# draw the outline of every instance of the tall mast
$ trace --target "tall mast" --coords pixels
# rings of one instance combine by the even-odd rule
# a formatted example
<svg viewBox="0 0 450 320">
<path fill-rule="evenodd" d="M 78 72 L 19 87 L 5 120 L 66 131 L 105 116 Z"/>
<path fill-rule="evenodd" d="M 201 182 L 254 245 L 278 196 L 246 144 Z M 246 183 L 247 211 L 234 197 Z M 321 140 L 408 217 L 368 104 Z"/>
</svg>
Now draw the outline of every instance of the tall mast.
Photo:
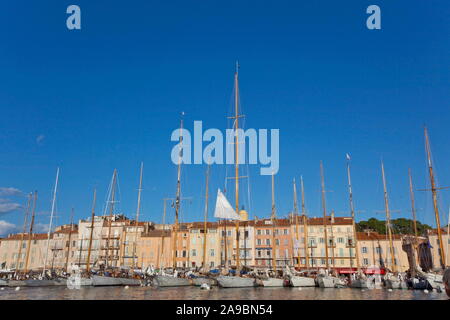
<svg viewBox="0 0 450 320">
<path fill-rule="evenodd" d="M 420 261 L 419 257 L 418 244 L 418 238 L 417 221 L 416 217 L 415 200 L 413 188 L 413 184 L 411 170 L 409 167 L 408 171 L 409 177 L 409 185 L 411 201 L 411 207 L 413 218 L 413 224 L 415 236 L 415 242 L 414 246 L 416 253 L 416 262 L 419 263 Z M 415 272 L 415 271 L 416 270 L 412 271 Z"/>
<path fill-rule="evenodd" d="M 275 226 L 276 212 L 275 205 L 274 186 L 274 175 L 272 172 L 272 208 L 271 212 L 272 232 L 272 266 L 275 273 L 277 269 L 276 266 L 276 256 L 275 232 Z"/>
<path fill-rule="evenodd" d="M 25 210 L 24 218 L 23 231 L 21 235 L 21 239 L 20 243 L 19 250 L 16 263 L 16 274 L 18 270 L 19 272 L 20 270 L 19 265 L 21 257 L 21 253 L 25 234 L 26 230 L 28 217 L 29 216 L 29 212 L 31 205 L 32 195 L 31 192 L 28 196 L 26 211 Z"/>
<path fill-rule="evenodd" d="M 326 269 L 328 270 L 329 269 L 329 265 L 328 244 L 327 224 L 326 209 L 325 190 L 324 175 L 323 164 L 321 160 L 320 162 L 321 183 L 322 204 L 323 214 L 324 233 L 325 241 L 326 265 Z"/>
<path fill-rule="evenodd" d="M 209 177 L 210 165 L 209 163 L 207 168 L 206 175 L 206 182 L 205 201 L 204 221 L 204 228 L 203 247 L 203 260 L 202 267 L 205 272 L 206 270 L 206 254 L 207 244 L 206 246 L 207 238 L 207 227 L 208 207 L 208 195 Z"/>
<path fill-rule="evenodd" d="M 135 230 L 135 234 L 133 246 L 133 267 L 136 268 L 136 249 L 137 243 L 138 225 L 140 212 L 141 200 L 142 183 L 143 173 L 143 162 L 141 162 L 140 172 L 140 176 L 138 194 L 138 200 L 136 214 Z"/>
<path fill-rule="evenodd" d="M 74 208 L 72 208 L 71 212 L 70 229 L 69 233 L 68 246 L 66 259 L 65 266 L 65 270 L 67 273 L 68 268 L 69 254 L 70 256 L 71 246 L 71 238 L 73 230 L 73 224 Z"/>
<path fill-rule="evenodd" d="M 431 150 L 429 142 L 428 132 L 426 126 L 424 129 L 427 156 L 429 172 L 429 175 L 431 187 L 433 201 L 433 205 L 435 214 L 436 223 L 438 235 L 440 254 L 440 259 L 441 267 L 445 270 L 445 254 L 443 246 L 442 232 L 441 228 L 440 219 L 439 209 L 437 203 L 437 189 L 435 183 L 434 174 L 432 165 L 431 154 Z"/>
<path fill-rule="evenodd" d="M 32 214 L 29 231 L 28 236 L 27 250 L 26 255 L 24 271 L 26 273 L 28 270 L 28 265 L 30 249 L 31 245 L 32 235 L 35 218 L 35 213 L 37 197 L 37 191 L 35 191 L 34 194 L 33 205 Z"/>
<path fill-rule="evenodd" d="M 165 227 L 166 209 L 166 201 L 172 199 L 166 198 L 163 199 L 164 204 L 163 209 L 163 221 L 162 219 L 163 229 L 161 239 L 161 252 L 160 257 L 161 255 L 160 262 L 160 269 L 162 269 L 164 261 L 163 262 L 164 254 L 164 243 Z"/>
<path fill-rule="evenodd" d="M 305 197 L 303 179 L 301 175 L 301 190 L 302 210 L 302 215 L 304 230 L 304 240 L 305 260 L 305 267 L 309 269 L 309 262 L 308 241 L 308 232 L 307 219 L 305 201 Z"/>
<path fill-rule="evenodd" d="M 238 73 L 239 65 L 236 61 L 235 84 L 235 118 L 234 116 L 235 122 L 235 201 L 236 213 L 239 214 L 239 160 L 238 156 L 239 146 L 238 147 L 239 141 L 238 137 L 239 121 L 239 90 Z M 239 220 L 236 220 L 236 268 L 239 269 L 240 261 L 239 233 Z"/>
<path fill-rule="evenodd" d="M 44 276 L 46 271 L 46 268 L 48 257 L 49 246 L 51 233 L 53 216 L 54 216 L 55 207 L 56 199 L 56 194 L 58 185 L 59 173 L 59 166 L 57 169 L 55 185 L 54 186 L 53 196 L 52 203 L 50 220 L 48 229 L 47 240 L 44 263 L 42 274 L 42 276 Z"/>
<path fill-rule="evenodd" d="M 359 255 L 357 243 L 357 234 L 355 217 L 355 213 L 353 201 L 353 196 L 351 179 L 350 164 L 350 157 L 347 153 L 347 169 L 348 181 L 349 199 L 351 214 L 352 219 L 352 223 L 354 238 L 355 253 L 356 263 L 358 273 L 360 273 L 360 268 Z M 352 259 L 352 257 L 349 258 Z"/>
<path fill-rule="evenodd" d="M 90 269 L 90 260 L 92 247 L 93 239 L 94 224 L 95 216 L 96 193 L 96 189 L 94 189 L 93 196 L 93 200 L 91 214 L 91 222 L 90 231 L 89 242 L 87 259 L 86 264 L 86 271 L 89 275 Z"/>
<path fill-rule="evenodd" d="M 182 137 L 183 131 L 183 117 L 180 122 L 180 130 L 179 147 L 180 145 L 179 152 L 179 156 L 177 174 L 177 187 L 175 203 L 175 223 L 174 227 L 173 256 L 173 268 L 175 269 L 177 265 L 176 261 L 177 255 L 176 253 L 177 249 L 178 224 L 179 220 L 179 215 L 181 191 L 181 160 L 183 136 Z"/>
<path fill-rule="evenodd" d="M 296 238 L 297 256 L 297 265 L 299 269 L 300 267 L 300 258 L 299 239 L 299 233 L 298 214 L 297 195 L 296 186 L 296 182 L 294 177 L 293 182 L 293 195 L 294 201 L 293 206 L 294 204 L 294 210 L 293 214 L 295 215 L 295 221 L 296 229 L 295 227 L 296 233 Z"/>
<path fill-rule="evenodd" d="M 111 234 L 112 220 L 114 212 L 115 196 L 115 190 L 117 175 L 117 169 L 114 169 L 113 176 L 113 180 L 111 188 L 111 195 L 110 208 L 108 226 L 108 233 L 106 245 L 107 247 L 106 259 L 106 263 L 105 266 L 108 267 L 108 262 L 112 264 L 109 258 L 110 258 L 110 242 Z"/>
<path fill-rule="evenodd" d="M 383 185 L 384 192 L 385 208 L 386 213 L 387 227 L 389 239 L 390 253 L 391 257 L 391 261 L 392 271 L 395 272 L 397 268 L 395 259 L 394 254 L 393 242 L 391 226 L 389 203 L 388 198 L 388 194 L 386 185 L 386 181 L 384 167 L 383 161 L 381 164 L 382 173 Z"/>
</svg>

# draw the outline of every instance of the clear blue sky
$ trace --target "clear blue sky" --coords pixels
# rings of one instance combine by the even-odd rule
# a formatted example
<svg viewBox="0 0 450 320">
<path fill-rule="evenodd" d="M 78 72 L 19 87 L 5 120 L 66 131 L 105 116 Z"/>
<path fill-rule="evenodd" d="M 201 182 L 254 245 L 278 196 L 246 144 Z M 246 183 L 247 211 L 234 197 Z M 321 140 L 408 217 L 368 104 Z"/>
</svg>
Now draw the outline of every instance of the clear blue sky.
<svg viewBox="0 0 450 320">
<path fill-rule="evenodd" d="M 307 211 L 313 216 L 321 215 L 319 161 L 324 160 L 328 208 L 343 216 L 348 213 L 345 153 L 351 153 L 354 196 L 359 220 L 373 216 L 384 218 L 383 213 L 374 212 L 384 208 L 379 159 L 384 158 L 390 196 L 393 217 L 410 216 L 407 169 L 411 166 L 417 188 L 428 187 L 423 138 L 423 124 L 429 127 L 437 175 L 442 186 L 450 186 L 449 148 L 450 114 L 450 3 L 444 0 L 428 1 L 232 1 L 32 1 L 17 0 L 4 5 L 0 11 L 0 188 L 13 187 L 25 192 L 39 190 L 37 221 L 42 231 L 49 218 L 51 191 L 57 166 L 61 167 L 57 225 L 69 222 L 70 208 L 75 207 L 76 219 L 89 216 L 93 187 L 98 189 L 97 213 L 102 210 L 113 169 L 118 168 L 120 187 L 120 210 L 133 217 L 136 206 L 139 163 L 144 160 L 143 220 L 162 221 L 162 197 L 174 197 L 176 189 L 176 167 L 170 162 L 170 134 L 179 124 L 179 113 L 184 110 L 187 129 L 193 129 L 193 120 L 202 120 L 205 128 L 226 128 L 232 100 L 234 64 L 238 58 L 240 65 L 241 100 L 247 128 L 280 128 L 280 170 L 276 177 L 277 213 L 283 217 L 292 207 L 292 178 L 305 177 Z M 182 221 L 200 220 L 203 214 L 205 165 L 183 167 L 183 195 L 193 197 L 193 201 L 183 203 Z M 250 214 L 265 217 L 270 213 L 270 176 L 259 176 L 259 166 L 251 166 L 249 171 L 251 190 Z M 0 197 L 0 231 L 7 232 L 22 224 L 22 210 L 9 210 L 25 202 L 25 197 L 3 193 Z M 432 224 L 434 220 L 430 194 L 416 191 L 418 218 Z M 82 31 L 69 31 L 66 27 L 66 7 L 71 4 L 80 5 L 82 13 Z M 382 12 L 382 30 L 366 29 L 366 7 L 372 4 L 380 5 Z M 210 208 L 214 207 L 216 189 L 223 186 L 225 171 L 224 166 L 212 166 Z M 440 202 L 443 219 L 446 223 L 450 193 L 442 190 Z M 241 198 L 246 198 L 246 182 Z M 173 210 L 167 214 L 173 220 Z"/>
</svg>

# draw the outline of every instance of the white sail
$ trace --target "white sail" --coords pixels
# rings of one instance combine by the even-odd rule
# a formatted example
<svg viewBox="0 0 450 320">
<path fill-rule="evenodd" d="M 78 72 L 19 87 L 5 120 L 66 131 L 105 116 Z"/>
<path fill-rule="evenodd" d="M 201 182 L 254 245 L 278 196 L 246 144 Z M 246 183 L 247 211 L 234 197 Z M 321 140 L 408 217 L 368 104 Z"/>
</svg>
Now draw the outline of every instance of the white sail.
<svg viewBox="0 0 450 320">
<path fill-rule="evenodd" d="M 222 219 L 227 219 L 240 220 L 240 217 L 232 207 L 228 201 L 223 193 L 222 193 L 219 188 L 218 191 L 215 210 L 214 215 L 214 217 Z"/>
</svg>

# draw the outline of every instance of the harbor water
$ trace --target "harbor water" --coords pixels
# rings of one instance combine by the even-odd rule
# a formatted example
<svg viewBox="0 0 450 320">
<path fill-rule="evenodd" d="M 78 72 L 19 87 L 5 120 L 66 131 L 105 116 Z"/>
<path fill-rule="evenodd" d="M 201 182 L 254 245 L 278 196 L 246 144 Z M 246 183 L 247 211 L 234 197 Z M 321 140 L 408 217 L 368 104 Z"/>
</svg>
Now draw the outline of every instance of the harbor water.
<svg viewBox="0 0 450 320">
<path fill-rule="evenodd" d="M 286 288 L 282 287 L 266 288 L 261 287 L 251 288 L 242 288 L 222 289 L 214 286 L 209 290 L 202 290 L 198 287 L 179 287 L 165 288 L 143 287 L 87 287 L 79 289 L 71 289 L 61 286 L 53 287 L 37 287 L 31 288 L 23 287 L 18 290 L 8 287 L 0 289 L 0 300 L 125 300 L 248 300 L 448 300 L 447 294 L 443 293 L 431 292 L 427 293 L 420 290 L 394 290 L 390 291 L 383 289 L 366 290 L 347 288 L 340 289 L 326 288 Z"/>
</svg>

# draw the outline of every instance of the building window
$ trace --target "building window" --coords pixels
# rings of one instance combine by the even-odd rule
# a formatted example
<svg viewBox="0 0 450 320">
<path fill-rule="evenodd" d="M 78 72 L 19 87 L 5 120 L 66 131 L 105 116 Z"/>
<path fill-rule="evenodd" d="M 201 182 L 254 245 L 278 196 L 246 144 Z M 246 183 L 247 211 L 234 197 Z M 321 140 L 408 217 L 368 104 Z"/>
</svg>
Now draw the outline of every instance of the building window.
<svg viewBox="0 0 450 320">
<path fill-rule="evenodd" d="M 270 239 L 266 239 L 266 245 L 270 245 Z"/>
<path fill-rule="evenodd" d="M 288 229 L 284 229 L 284 235 L 288 235 Z"/>
<path fill-rule="evenodd" d="M 261 250 L 256 251 L 258 252 L 258 257 L 261 257 Z"/>
<path fill-rule="evenodd" d="M 266 229 L 266 235 L 270 235 L 270 229 Z"/>
<path fill-rule="evenodd" d="M 257 235 L 261 235 L 261 229 L 258 229 L 257 231 Z"/>
<path fill-rule="evenodd" d="M 344 243 L 344 238 L 340 237 L 337 239 L 338 244 L 339 243 Z"/>
<path fill-rule="evenodd" d="M 366 265 L 370 264 L 369 263 L 368 259 L 366 258 L 363 259 L 363 264 Z"/>
<path fill-rule="evenodd" d="M 192 256 L 195 257 L 196 255 L 196 249 L 192 249 Z"/>
<path fill-rule="evenodd" d="M 279 239 L 275 239 L 275 243 L 278 247 L 280 244 L 280 243 Z"/>
<path fill-rule="evenodd" d="M 261 241 L 262 243 L 261 239 L 257 239 L 257 245 L 261 245 Z"/>
<path fill-rule="evenodd" d="M 381 254 L 382 252 L 382 248 L 380 247 L 376 247 L 376 252 L 377 254 Z"/>
<path fill-rule="evenodd" d="M 367 247 L 362 247 L 362 251 L 363 255 L 365 253 L 367 253 Z"/>
<path fill-rule="evenodd" d="M 215 252 L 214 249 L 210 249 L 210 255 L 211 257 L 215 256 Z"/>
</svg>

